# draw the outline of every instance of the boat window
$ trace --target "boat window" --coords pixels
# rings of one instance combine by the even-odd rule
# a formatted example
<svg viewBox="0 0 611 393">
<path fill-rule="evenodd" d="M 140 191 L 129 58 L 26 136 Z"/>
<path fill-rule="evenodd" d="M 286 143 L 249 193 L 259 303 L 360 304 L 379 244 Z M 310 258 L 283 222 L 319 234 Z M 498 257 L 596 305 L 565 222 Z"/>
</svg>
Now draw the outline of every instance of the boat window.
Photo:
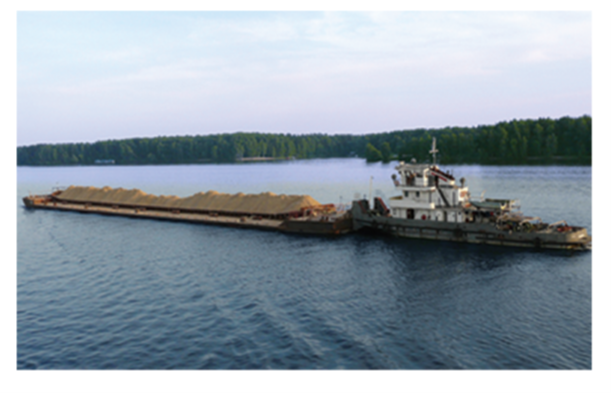
<svg viewBox="0 0 611 393">
<path fill-rule="evenodd" d="M 409 191 L 404 191 L 404 196 L 407 197 L 409 196 Z"/>
<path fill-rule="evenodd" d="M 418 191 L 416 191 L 416 197 L 418 198 L 420 196 L 420 192 Z"/>
</svg>

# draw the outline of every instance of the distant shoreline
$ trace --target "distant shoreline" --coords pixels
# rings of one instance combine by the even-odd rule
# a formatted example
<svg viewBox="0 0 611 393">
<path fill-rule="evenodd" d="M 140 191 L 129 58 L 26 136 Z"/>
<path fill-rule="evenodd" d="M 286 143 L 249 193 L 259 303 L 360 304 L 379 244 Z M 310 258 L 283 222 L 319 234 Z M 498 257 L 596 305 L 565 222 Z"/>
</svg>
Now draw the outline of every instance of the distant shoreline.
<svg viewBox="0 0 611 393">
<path fill-rule="evenodd" d="M 143 138 L 101 141 L 90 143 L 40 144 L 17 147 L 17 166 L 48 166 L 101 165 L 150 165 L 212 163 L 261 162 L 291 159 L 332 158 L 363 158 L 370 162 L 387 162 L 395 159 L 407 161 L 414 159 L 422 163 L 430 159 L 429 152 L 433 137 L 437 142 L 439 162 L 446 164 L 511 165 L 547 165 L 562 164 L 591 165 L 592 147 L 591 116 L 585 115 L 577 118 L 565 117 L 553 120 L 548 118 L 517 120 L 473 127 L 447 127 L 440 129 L 424 129 L 406 130 L 360 135 L 342 135 L 310 134 L 300 135 L 238 132 L 229 134 Z"/>
<path fill-rule="evenodd" d="M 247 160 L 231 162 L 198 162 L 166 163 L 158 164 L 154 163 L 132 164 L 97 164 L 47 165 L 18 165 L 18 167 L 40 168 L 47 167 L 126 167 L 149 166 L 169 166 L 192 165 L 244 165 L 262 163 L 279 163 L 289 161 L 329 160 L 357 159 L 363 161 L 367 161 L 363 158 L 359 157 L 328 157 L 324 158 L 281 159 L 273 158 L 269 158 L 262 160 Z M 541 161 L 517 164 L 507 163 L 500 164 L 490 163 L 485 164 L 472 162 L 456 163 L 452 163 L 436 162 L 441 166 L 478 166 L 491 167 L 495 166 L 504 167 L 535 167 L 558 166 L 592 166 L 591 161 L 584 162 L 574 161 L 562 158 L 551 162 L 545 161 Z M 402 160 L 394 159 L 387 162 L 367 162 L 368 165 L 380 164 L 385 165 L 395 165 Z M 429 163 L 429 161 L 424 161 L 424 163 Z"/>
</svg>

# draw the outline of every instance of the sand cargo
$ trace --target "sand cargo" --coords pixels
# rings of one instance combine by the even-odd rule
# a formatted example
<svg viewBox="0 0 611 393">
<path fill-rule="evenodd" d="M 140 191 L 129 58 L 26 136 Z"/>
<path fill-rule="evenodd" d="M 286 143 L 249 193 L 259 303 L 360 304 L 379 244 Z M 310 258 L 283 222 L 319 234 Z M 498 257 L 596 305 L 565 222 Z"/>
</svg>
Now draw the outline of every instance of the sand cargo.
<svg viewBox="0 0 611 393">
<path fill-rule="evenodd" d="M 71 186 L 66 189 L 56 191 L 47 195 L 29 196 L 22 199 L 27 208 L 36 208 L 154 219 L 276 230 L 288 232 L 333 235 L 346 233 L 352 231 L 352 221 L 350 212 L 339 211 L 334 204 L 321 204 L 309 195 L 279 195 L 269 192 L 257 194 L 227 194 L 214 191 L 202 192 L 183 198 L 176 196 L 160 196 L 149 194 L 137 189 L 129 189 L 105 187 L 101 188 L 76 186 Z"/>
</svg>

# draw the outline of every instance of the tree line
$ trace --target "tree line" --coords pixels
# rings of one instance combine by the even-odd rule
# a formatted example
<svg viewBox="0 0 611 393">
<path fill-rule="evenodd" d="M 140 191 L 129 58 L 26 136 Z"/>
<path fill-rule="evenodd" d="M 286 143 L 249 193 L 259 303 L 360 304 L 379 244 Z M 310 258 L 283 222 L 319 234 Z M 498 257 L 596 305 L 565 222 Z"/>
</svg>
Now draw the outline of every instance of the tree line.
<svg viewBox="0 0 611 393">
<path fill-rule="evenodd" d="M 445 164 L 526 164 L 559 163 L 591 165 L 592 138 L 591 133 L 591 117 L 586 115 L 577 118 L 563 117 L 558 119 L 516 120 L 472 127 L 448 127 L 440 129 L 426 129 L 404 130 L 362 135 L 338 135 L 316 134 L 300 135 L 240 132 L 229 134 L 140 138 L 100 141 L 93 143 L 42 144 L 17 147 L 17 164 L 25 166 L 74 165 L 93 165 L 98 160 L 112 160 L 119 165 L 215 163 L 228 163 L 254 157 L 309 159 L 307 158 L 358 157 L 365 158 L 368 162 L 416 159 L 420 161 L 429 160 L 432 137 L 436 138 L 438 151 L 438 161 Z"/>
</svg>

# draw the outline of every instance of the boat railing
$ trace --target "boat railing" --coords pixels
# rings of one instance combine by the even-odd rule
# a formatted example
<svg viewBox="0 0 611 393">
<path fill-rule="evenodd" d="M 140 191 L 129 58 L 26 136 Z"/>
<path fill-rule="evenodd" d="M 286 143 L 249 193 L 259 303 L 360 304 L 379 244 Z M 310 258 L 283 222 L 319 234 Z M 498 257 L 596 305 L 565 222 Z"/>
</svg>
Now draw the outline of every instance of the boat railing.
<svg viewBox="0 0 611 393">
<path fill-rule="evenodd" d="M 567 222 L 564 220 L 562 220 L 551 224 L 549 224 L 549 227 L 553 227 L 551 228 L 562 226 L 568 226 Z"/>
<path fill-rule="evenodd" d="M 521 221 L 520 221 L 519 225 L 522 225 L 526 223 L 531 223 L 531 224 L 535 223 L 539 223 L 542 222 L 540 218 L 538 217 L 526 217 Z"/>
</svg>

